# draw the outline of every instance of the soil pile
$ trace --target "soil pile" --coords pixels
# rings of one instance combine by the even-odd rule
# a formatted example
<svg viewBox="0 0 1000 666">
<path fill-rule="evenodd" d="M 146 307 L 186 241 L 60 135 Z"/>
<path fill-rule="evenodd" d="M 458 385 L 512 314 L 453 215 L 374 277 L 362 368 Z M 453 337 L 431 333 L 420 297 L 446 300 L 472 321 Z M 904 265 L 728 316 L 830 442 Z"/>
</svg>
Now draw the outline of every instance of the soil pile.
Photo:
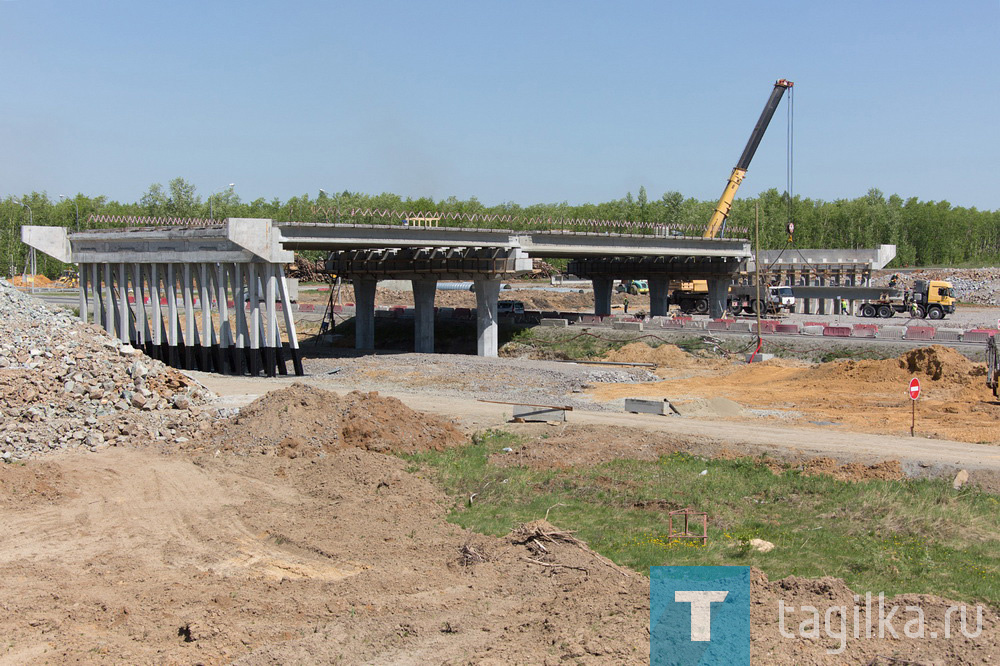
<svg viewBox="0 0 1000 666">
<path fill-rule="evenodd" d="M 632 342 L 616 350 L 610 350 L 604 355 L 603 360 L 615 362 L 629 362 L 654 363 L 658 366 L 687 368 L 698 365 L 703 361 L 676 346 L 671 344 L 662 344 L 655 347 L 650 346 L 644 342 Z"/>
<path fill-rule="evenodd" d="M 16 287 L 28 287 L 32 286 L 39 287 L 49 287 L 53 285 L 53 281 L 49 279 L 43 274 L 23 276 L 21 275 L 16 275 L 10 278 L 10 284 Z"/>
<path fill-rule="evenodd" d="M 820 365 L 814 374 L 825 380 L 848 380 L 879 383 L 886 382 L 898 383 L 906 381 L 915 374 L 920 378 L 957 386 L 965 386 L 982 384 L 986 371 L 984 364 L 974 363 L 952 348 L 939 345 L 914 349 L 895 359 L 884 360 L 836 361 Z"/>
<path fill-rule="evenodd" d="M 312 456 L 346 447 L 354 447 L 375 451 L 413 452 L 443 449 L 463 443 L 466 438 L 453 423 L 432 415 L 414 411 L 395 398 L 381 396 L 376 392 L 353 391 L 344 396 L 296 382 L 289 387 L 268 393 L 241 410 L 235 418 L 217 423 L 211 438 L 213 445 L 223 450 L 244 453 L 260 453 L 287 457 Z"/>
<path fill-rule="evenodd" d="M 209 394 L 184 375 L 111 337 L 97 325 L 85 325 L 67 312 L 53 310 L 34 297 L 13 289 L 10 284 L 0 279 L 0 319 L 3 323 L 0 353 L 0 459 L 7 461 L 22 459 L 38 453 L 80 447 L 93 450 L 109 441 L 123 441 L 129 436 L 142 436 L 151 441 L 174 441 L 192 436 L 199 423 L 189 421 L 187 411 L 206 401 Z"/>
<path fill-rule="evenodd" d="M 906 476 L 899 461 L 895 460 L 883 461 L 873 465 L 866 465 L 859 463 L 840 464 L 837 460 L 827 457 L 821 457 L 805 461 L 802 465 L 803 475 L 826 475 L 842 481 L 889 480 L 903 480 Z"/>
</svg>

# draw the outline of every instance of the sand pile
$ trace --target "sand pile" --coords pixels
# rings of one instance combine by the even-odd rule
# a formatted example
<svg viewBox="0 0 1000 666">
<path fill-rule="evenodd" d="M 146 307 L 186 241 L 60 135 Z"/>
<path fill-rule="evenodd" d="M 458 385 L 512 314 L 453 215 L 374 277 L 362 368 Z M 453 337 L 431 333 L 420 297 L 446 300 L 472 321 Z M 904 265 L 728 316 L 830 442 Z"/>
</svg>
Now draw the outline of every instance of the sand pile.
<svg viewBox="0 0 1000 666">
<path fill-rule="evenodd" d="M 885 382 L 901 383 L 916 375 L 922 379 L 965 386 L 982 384 L 986 372 L 984 364 L 974 363 L 952 348 L 935 345 L 930 347 L 914 349 L 895 359 L 882 360 L 844 361 L 837 361 L 820 365 L 814 375 L 827 380 L 848 380 L 880 383 Z"/>
<path fill-rule="evenodd" d="M 49 279 L 43 274 L 33 275 L 29 275 L 25 276 L 17 275 L 10 278 L 9 281 L 15 287 L 33 286 L 40 287 L 48 287 L 52 285 L 53 281 Z"/>
<path fill-rule="evenodd" d="M 873 465 L 866 465 L 859 463 L 840 464 L 837 460 L 828 457 L 812 458 L 802 464 L 803 474 L 808 475 L 827 475 L 841 481 L 890 480 L 901 480 L 906 478 L 899 461 L 895 460 L 883 461 Z"/>
<path fill-rule="evenodd" d="M 241 410 L 235 418 L 218 423 L 210 439 L 216 448 L 245 453 L 261 453 L 288 457 L 311 456 L 341 448 L 354 447 L 375 451 L 412 452 L 443 449 L 463 443 L 466 437 L 450 422 L 435 416 L 414 411 L 395 398 L 381 396 L 376 392 L 367 393 L 354 391 L 344 396 L 296 382 L 287 388 L 268 393 Z"/>
<path fill-rule="evenodd" d="M 691 367 L 700 363 L 699 359 L 673 344 L 662 344 L 654 348 L 643 342 L 633 342 L 618 349 L 609 351 L 604 355 L 603 360 L 615 362 L 627 362 L 654 363 L 658 366 L 673 367 Z"/>
</svg>

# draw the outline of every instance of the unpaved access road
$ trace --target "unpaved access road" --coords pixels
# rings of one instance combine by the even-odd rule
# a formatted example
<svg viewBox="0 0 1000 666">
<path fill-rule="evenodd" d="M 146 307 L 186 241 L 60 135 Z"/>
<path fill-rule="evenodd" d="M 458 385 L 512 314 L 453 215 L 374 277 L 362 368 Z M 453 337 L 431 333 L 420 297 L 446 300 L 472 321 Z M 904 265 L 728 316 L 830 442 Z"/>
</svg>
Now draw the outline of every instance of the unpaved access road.
<svg viewBox="0 0 1000 666">
<path fill-rule="evenodd" d="M 868 434 L 845 430 L 836 426 L 802 427 L 740 421 L 577 410 L 568 413 L 568 423 L 638 428 L 688 440 L 693 444 L 752 453 L 768 453 L 779 457 L 830 456 L 845 461 L 872 463 L 890 458 L 899 460 L 910 474 L 938 474 L 961 468 L 1000 473 L 1000 447 L 946 440 Z M 500 426 L 517 431 L 517 425 L 508 423 L 512 414 L 512 406 L 483 402 L 474 398 L 443 396 L 436 392 L 379 390 L 381 394 L 395 397 L 411 408 L 457 419 L 471 430 Z M 219 396 L 219 404 L 236 407 L 247 404 L 261 395 L 298 381 L 340 393 L 350 390 L 340 382 L 322 376 L 291 378 L 255 379 L 200 373 L 189 373 Z M 363 385 L 349 388 L 365 390 Z"/>
</svg>

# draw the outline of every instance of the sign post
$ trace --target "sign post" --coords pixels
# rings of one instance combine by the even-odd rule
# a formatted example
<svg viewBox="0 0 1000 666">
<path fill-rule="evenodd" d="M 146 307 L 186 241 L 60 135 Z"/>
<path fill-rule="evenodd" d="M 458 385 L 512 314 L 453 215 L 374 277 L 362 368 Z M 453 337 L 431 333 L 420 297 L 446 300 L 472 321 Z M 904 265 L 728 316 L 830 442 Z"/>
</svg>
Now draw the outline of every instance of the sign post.
<svg viewBox="0 0 1000 666">
<path fill-rule="evenodd" d="M 915 436 L 914 432 L 915 426 L 915 406 L 920 394 L 921 389 L 919 379 L 915 377 L 909 382 L 908 393 L 911 400 L 911 437 Z"/>
</svg>

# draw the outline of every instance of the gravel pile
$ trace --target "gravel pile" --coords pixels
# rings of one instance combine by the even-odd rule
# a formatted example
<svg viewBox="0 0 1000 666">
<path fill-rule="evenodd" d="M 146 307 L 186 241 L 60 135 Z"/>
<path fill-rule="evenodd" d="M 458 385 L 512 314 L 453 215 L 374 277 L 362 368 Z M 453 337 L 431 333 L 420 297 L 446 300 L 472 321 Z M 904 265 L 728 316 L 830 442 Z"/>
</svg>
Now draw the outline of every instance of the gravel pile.
<svg viewBox="0 0 1000 666">
<path fill-rule="evenodd" d="M 953 285 L 956 297 L 962 302 L 974 304 L 995 306 L 1000 304 L 1000 270 L 993 268 L 978 268 L 976 269 L 938 269 L 916 270 L 898 273 L 900 277 L 900 286 L 912 288 L 914 280 L 945 280 Z M 873 286 L 887 286 L 893 271 L 883 271 L 871 280 Z"/>
<path fill-rule="evenodd" d="M 211 415 L 199 408 L 211 396 L 205 389 L 175 370 L 110 337 L 100 326 L 83 324 L 70 313 L 54 310 L 33 297 L 15 290 L 10 283 L 0 279 L 0 321 L 4 322 L 0 339 L 0 459 L 9 462 L 52 451 L 81 448 L 92 450 L 130 440 L 182 444 L 210 427 Z"/>
</svg>

